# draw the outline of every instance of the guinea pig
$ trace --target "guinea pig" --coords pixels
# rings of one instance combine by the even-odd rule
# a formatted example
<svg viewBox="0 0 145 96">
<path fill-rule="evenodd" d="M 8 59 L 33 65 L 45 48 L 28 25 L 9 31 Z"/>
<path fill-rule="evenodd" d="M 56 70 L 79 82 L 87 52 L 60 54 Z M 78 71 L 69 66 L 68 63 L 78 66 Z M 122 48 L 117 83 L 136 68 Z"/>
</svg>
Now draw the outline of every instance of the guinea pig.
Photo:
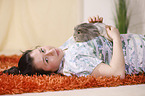
<svg viewBox="0 0 145 96">
<path fill-rule="evenodd" d="M 85 42 L 94 38 L 100 35 L 100 34 L 97 27 L 94 26 L 93 23 L 83 23 L 79 25 L 77 25 L 74 29 L 74 35 L 73 36 L 76 42 Z"/>
<path fill-rule="evenodd" d="M 103 36 L 109 40 L 112 41 L 108 35 L 105 27 L 107 26 L 103 23 L 83 23 L 78 25 L 74 28 L 74 32 L 73 36 L 76 42 L 85 42 L 89 40 L 91 40 L 98 36 Z"/>
</svg>

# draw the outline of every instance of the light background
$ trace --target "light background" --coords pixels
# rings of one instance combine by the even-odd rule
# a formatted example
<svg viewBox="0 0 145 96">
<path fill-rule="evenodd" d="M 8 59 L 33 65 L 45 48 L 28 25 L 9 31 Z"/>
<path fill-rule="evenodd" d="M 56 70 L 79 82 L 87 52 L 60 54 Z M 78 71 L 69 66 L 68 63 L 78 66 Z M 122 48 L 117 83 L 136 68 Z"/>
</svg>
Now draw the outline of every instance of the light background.
<svg viewBox="0 0 145 96">
<path fill-rule="evenodd" d="M 84 9 L 83 17 L 84 19 L 82 20 L 86 21 L 89 16 L 96 16 L 94 15 L 98 14 L 104 18 L 104 23 L 107 24 L 115 26 L 114 25 L 115 6 L 115 2 L 119 1 L 117 0 L 84 0 L 84 4 L 82 5 L 84 5 L 83 9 Z M 131 33 L 145 34 L 145 9 L 144 11 L 145 7 L 145 0 L 125 0 L 129 3 L 127 3 L 128 10 L 128 14 L 131 15 L 130 20 L 129 30 L 127 30 Z"/>
<path fill-rule="evenodd" d="M 73 33 L 73 29 L 75 25 L 79 24 L 82 22 L 87 22 L 87 18 L 90 17 L 98 15 L 103 17 L 104 19 L 104 23 L 110 25 L 114 26 L 114 20 L 113 16 L 115 15 L 115 9 L 114 2 L 117 2 L 117 0 L 0 0 L 0 54 L 10 54 L 21 53 L 20 50 L 23 51 L 27 49 L 33 49 L 37 46 L 51 45 L 52 46 L 58 47 L 64 43 Z M 129 30 L 127 31 L 131 33 L 145 34 L 145 4 L 145 0 L 128 0 L 129 2 L 128 8 L 129 10 L 129 14 L 131 14 Z"/>
</svg>

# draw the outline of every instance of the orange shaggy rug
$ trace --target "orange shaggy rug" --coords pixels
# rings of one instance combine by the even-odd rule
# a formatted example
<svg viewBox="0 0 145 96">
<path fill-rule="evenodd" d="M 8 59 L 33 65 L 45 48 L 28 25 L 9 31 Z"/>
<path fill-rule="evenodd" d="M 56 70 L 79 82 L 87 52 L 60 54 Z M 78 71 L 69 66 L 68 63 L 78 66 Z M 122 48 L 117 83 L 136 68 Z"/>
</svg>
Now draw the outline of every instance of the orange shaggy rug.
<svg viewBox="0 0 145 96">
<path fill-rule="evenodd" d="M 91 76 L 85 77 L 74 77 L 76 76 L 71 77 L 56 75 L 56 74 L 49 76 L 45 75 L 41 76 L 35 76 L 37 75 L 31 76 L 13 75 L 2 74 L 2 71 L 11 67 L 12 66 L 17 66 L 18 61 L 20 57 L 21 56 L 15 55 L 11 56 L 7 56 L 1 55 L 0 58 L 0 95 L 5 94 L 16 94 L 34 92 L 38 92 L 55 91 L 66 90 L 81 89 L 85 88 L 104 87 L 111 87 L 125 85 L 126 85 L 145 84 L 145 76 L 144 74 L 136 75 L 126 75 L 126 78 L 122 80 L 118 77 L 115 77 L 113 76 L 109 78 L 105 77 L 100 77 L 96 78 Z"/>
</svg>

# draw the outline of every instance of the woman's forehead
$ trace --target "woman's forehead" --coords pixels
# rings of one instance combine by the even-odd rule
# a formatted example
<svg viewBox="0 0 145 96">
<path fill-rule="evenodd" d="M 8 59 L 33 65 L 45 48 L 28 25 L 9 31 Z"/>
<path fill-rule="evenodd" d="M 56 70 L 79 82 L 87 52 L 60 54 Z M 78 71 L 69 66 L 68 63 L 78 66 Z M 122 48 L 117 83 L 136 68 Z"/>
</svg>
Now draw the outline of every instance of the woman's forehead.
<svg viewBox="0 0 145 96">
<path fill-rule="evenodd" d="M 43 62 L 42 57 L 40 53 L 39 49 L 36 49 L 32 51 L 30 55 L 33 59 L 33 61 L 34 65 L 38 68 L 40 68 L 39 64 L 40 66 L 42 62 L 43 64 L 42 60 Z"/>
<path fill-rule="evenodd" d="M 30 53 L 31 57 L 32 57 L 40 53 L 39 50 L 39 48 L 35 49 Z"/>
<path fill-rule="evenodd" d="M 30 54 L 30 55 L 34 60 L 34 62 L 40 60 L 42 58 L 40 53 L 39 49 L 37 49 L 33 50 Z"/>
</svg>

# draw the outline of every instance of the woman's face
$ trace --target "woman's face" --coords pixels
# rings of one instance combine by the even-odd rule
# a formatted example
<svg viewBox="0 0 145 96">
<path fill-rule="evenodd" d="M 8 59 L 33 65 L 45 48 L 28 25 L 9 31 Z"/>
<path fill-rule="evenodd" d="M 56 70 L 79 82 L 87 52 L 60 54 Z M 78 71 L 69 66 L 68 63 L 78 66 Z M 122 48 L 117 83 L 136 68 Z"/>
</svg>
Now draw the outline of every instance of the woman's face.
<svg viewBox="0 0 145 96">
<path fill-rule="evenodd" d="M 54 72 L 58 70 L 59 68 L 59 66 L 64 55 L 63 51 L 59 48 L 57 48 L 49 46 L 43 46 L 45 47 L 40 47 L 32 51 L 30 54 L 31 57 L 34 58 L 33 62 L 35 67 L 38 69 L 43 69 L 45 71 L 49 71 Z"/>
</svg>

